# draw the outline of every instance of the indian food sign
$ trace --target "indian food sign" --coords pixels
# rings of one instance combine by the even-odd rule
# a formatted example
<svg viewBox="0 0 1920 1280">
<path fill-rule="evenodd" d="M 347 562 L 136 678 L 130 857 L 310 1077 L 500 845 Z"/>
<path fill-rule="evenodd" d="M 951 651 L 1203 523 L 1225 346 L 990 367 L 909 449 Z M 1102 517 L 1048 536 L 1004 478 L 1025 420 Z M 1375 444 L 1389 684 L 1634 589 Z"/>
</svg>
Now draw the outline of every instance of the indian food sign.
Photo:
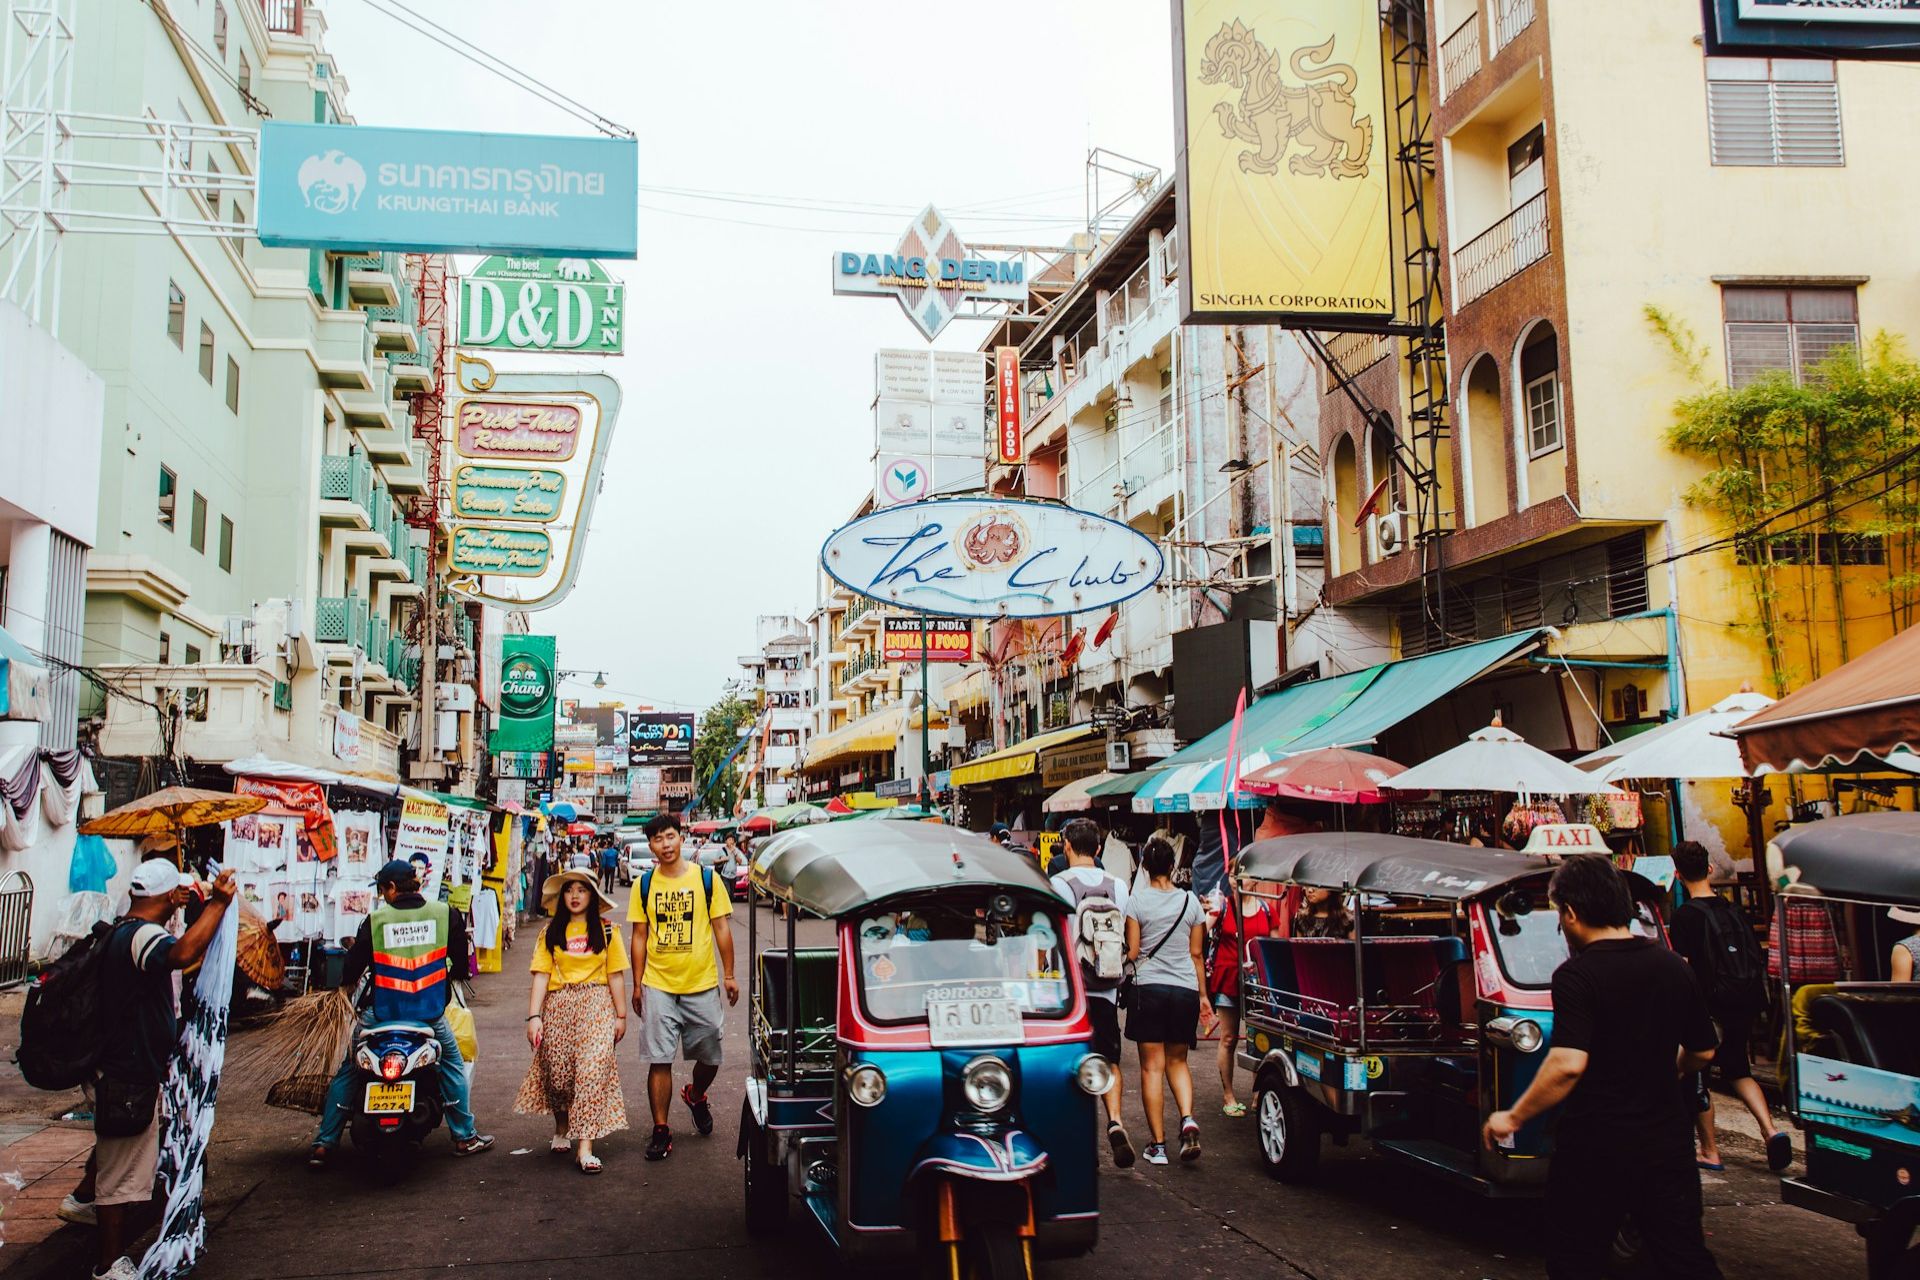
<svg viewBox="0 0 1920 1280">
<path fill-rule="evenodd" d="M 887 616 L 883 624 L 883 658 L 890 662 L 919 662 L 923 655 L 923 627 L 926 638 L 924 646 L 926 660 L 934 662 L 970 662 L 974 660 L 974 623 L 968 619 L 945 617 Z"/>
</svg>

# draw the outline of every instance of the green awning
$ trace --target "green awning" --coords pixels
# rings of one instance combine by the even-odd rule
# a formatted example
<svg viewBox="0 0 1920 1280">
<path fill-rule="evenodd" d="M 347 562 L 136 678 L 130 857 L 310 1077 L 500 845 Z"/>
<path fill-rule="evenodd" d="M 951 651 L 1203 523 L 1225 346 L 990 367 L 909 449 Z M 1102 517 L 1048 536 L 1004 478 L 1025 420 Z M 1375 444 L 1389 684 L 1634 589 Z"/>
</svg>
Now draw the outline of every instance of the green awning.
<svg viewBox="0 0 1920 1280">
<path fill-rule="evenodd" d="M 1091 798 L 1132 796 L 1145 782 L 1157 775 L 1158 769 L 1123 774 L 1089 787 L 1087 794 Z"/>
</svg>

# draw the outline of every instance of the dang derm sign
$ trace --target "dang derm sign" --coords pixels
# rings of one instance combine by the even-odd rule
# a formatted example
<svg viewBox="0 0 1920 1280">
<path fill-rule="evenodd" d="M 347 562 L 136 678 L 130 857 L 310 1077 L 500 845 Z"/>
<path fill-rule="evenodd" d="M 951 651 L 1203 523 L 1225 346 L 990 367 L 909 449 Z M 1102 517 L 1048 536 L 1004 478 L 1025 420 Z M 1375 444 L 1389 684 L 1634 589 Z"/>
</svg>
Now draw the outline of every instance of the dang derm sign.
<svg viewBox="0 0 1920 1280">
<path fill-rule="evenodd" d="M 1127 600 L 1151 588 L 1162 575 L 1165 560 L 1156 542 L 1125 524 L 1060 504 L 1029 500 L 954 498 L 906 504 L 875 512 L 834 531 L 821 550 L 821 564 L 829 575 L 858 594 L 920 612 L 974 618 L 1049 617 L 1102 608 Z"/>
<path fill-rule="evenodd" d="M 457 132 L 267 121 L 261 129 L 257 211 L 257 237 L 268 246 L 546 254 L 559 257 L 630 259 L 637 257 L 637 143 L 624 139 Z"/>
</svg>

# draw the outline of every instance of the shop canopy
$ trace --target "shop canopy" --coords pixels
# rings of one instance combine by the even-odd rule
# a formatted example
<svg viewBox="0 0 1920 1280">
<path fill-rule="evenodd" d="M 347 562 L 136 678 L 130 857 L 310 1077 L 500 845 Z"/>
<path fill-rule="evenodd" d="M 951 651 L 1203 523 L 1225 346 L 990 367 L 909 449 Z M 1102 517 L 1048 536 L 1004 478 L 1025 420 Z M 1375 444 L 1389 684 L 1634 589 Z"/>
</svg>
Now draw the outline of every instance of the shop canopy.
<svg viewBox="0 0 1920 1280">
<path fill-rule="evenodd" d="M 1724 730 L 1775 704 L 1772 698 L 1744 690 L 1719 701 L 1711 707 L 1604 747 L 1574 762 L 1603 782 L 1637 779 L 1699 780 L 1744 778 L 1751 775 L 1735 742 Z M 1773 772 L 1772 768 L 1763 766 L 1758 772 Z"/>
<path fill-rule="evenodd" d="M 1874 768 L 1887 758 L 1920 751 L 1920 626 L 1907 630 L 1728 729 L 1738 745 L 1744 764 L 1754 772 L 1816 769 L 1832 765 Z"/>
<path fill-rule="evenodd" d="M 382 796 L 408 796 L 433 799 L 441 803 L 454 803 L 485 808 L 485 803 L 461 797 L 451 799 L 389 781 L 277 760 L 258 754 L 239 760 L 226 762 L 221 766 L 229 775 L 250 777 L 275 781 L 305 782 L 328 786 L 346 786 Z"/>
<path fill-rule="evenodd" d="M 976 786 L 995 781 L 1025 776 L 1036 772 L 1039 753 L 1091 737 L 1096 731 L 1093 726 L 1084 724 L 1031 737 L 1016 745 L 978 758 L 951 770 L 951 785 L 955 787 Z"/>
<path fill-rule="evenodd" d="M 735 821 L 727 819 L 709 819 L 696 822 L 689 827 L 689 831 L 695 834 L 708 835 L 733 831 L 737 825 Z"/>
<path fill-rule="evenodd" d="M 1330 747 L 1352 747 L 1373 742 L 1378 735 L 1459 688 L 1506 663 L 1537 644 L 1540 632 L 1528 631 L 1292 686 L 1262 697 L 1248 707 L 1242 719 L 1238 748 L 1241 777 L 1289 755 Z M 1231 720 L 1169 758 L 1132 792 L 1134 812 L 1183 812 L 1224 808 L 1230 797 L 1225 762 L 1234 728 Z M 1265 801 L 1242 792 L 1233 800 L 1237 807 L 1259 808 Z"/>
<path fill-rule="evenodd" d="M 850 758 L 895 750 L 905 724 L 907 709 L 903 707 L 892 707 L 868 715 L 813 739 L 802 766 L 806 769 L 816 769 Z"/>
<path fill-rule="evenodd" d="M 1101 772 L 1075 780 L 1061 787 L 1048 796 L 1043 805 L 1043 811 L 1050 813 L 1081 812 L 1094 808 L 1093 789 L 1116 780 L 1137 779 L 1140 775 Z"/>
<path fill-rule="evenodd" d="M 48 671 L 36 656 L 4 629 L 0 627 L 0 718 L 19 720 L 43 720 L 48 712 Z"/>
</svg>

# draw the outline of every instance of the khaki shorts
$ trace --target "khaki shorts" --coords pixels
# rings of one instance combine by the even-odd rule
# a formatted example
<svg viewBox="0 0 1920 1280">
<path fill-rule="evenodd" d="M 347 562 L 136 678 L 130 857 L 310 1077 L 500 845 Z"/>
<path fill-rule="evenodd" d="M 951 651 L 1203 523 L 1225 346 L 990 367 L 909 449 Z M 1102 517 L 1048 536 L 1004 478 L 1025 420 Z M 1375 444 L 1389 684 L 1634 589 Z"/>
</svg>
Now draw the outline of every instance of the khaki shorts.
<svg viewBox="0 0 1920 1280">
<path fill-rule="evenodd" d="M 162 1120 L 156 1107 L 155 1119 L 142 1134 L 130 1137 L 96 1137 L 94 1152 L 96 1167 L 96 1205 L 142 1204 L 152 1197 L 156 1178 L 160 1128 Z"/>
<path fill-rule="evenodd" d="M 641 1038 L 641 1049 L 646 1061 L 659 1065 L 672 1064 L 678 1050 L 686 1061 L 717 1066 L 722 1063 L 722 1033 L 725 1008 L 719 987 L 692 994 L 669 993 L 650 987 L 644 987 Z"/>
</svg>

